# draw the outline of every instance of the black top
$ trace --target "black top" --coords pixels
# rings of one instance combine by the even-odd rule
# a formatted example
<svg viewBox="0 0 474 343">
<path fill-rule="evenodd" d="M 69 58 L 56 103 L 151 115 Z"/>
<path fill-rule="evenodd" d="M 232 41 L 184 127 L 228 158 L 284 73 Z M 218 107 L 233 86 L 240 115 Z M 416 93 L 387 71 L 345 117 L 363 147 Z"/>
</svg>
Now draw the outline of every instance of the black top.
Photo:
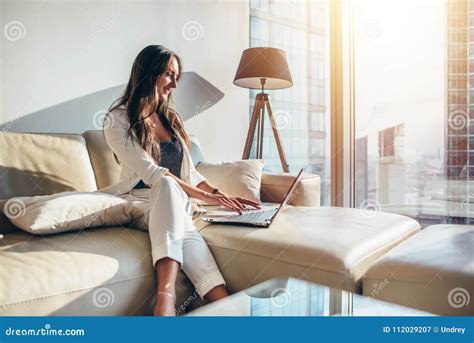
<svg viewBox="0 0 474 343">
<path fill-rule="evenodd" d="M 183 156 L 183 149 L 182 145 L 180 141 L 176 135 L 172 135 L 172 137 L 170 141 L 163 142 L 163 141 L 160 142 L 161 158 L 159 166 L 166 168 L 174 175 L 180 178 L 180 174 Z M 140 181 L 134 188 L 134 189 L 147 187 L 146 186 L 141 179 Z"/>
</svg>

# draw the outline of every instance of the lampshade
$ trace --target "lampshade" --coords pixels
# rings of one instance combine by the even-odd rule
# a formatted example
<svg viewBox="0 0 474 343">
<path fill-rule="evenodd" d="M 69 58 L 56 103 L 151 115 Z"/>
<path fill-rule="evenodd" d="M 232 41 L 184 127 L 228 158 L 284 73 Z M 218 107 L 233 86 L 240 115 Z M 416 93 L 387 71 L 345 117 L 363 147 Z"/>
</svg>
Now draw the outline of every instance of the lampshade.
<svg viewBox="0 0 474 343">
<path fill-rule="evenodd" d="M 257 47 L 244 50 L 234 79 L 234 84 L 241 87 L 255 89 L 262 89 L 260 78 L 266 78 L 265 89 L 281 89 L 291 87 L 293 83 L 288 65 L 285 51 L 276 48 L 262 47 Z"/>
</svg>

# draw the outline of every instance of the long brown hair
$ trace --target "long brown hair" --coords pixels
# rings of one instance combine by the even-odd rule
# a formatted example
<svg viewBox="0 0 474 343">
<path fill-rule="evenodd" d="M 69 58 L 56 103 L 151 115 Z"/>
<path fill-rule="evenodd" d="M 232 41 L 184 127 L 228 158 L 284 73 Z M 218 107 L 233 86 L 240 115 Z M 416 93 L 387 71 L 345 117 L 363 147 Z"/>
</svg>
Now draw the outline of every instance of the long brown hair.
<svg viewBox="0 0 474 343">
<path fill-rule="evenodd" d="M 190 143 L 189 138 L 185 130 L 183 120 L 175 110 L 169 107 L 169 104 L 172 99 L 170 94 L 166 100 L 160 100 L 156 88 L 156 83 L 160 76 L 168 70 L 169 63 L 173 57 L 177 60 L 179 68 L 178 81 L 182 73 L 182 65 L 181 60 L 177 54 L 161 45 L 149 45 L 142 50 L 137 56 L 133 64 L 129 80 L 123 95 L 112 104 L 108 112 L 110 112 L 125 104 L 130 126 L 127 132 L 127 140 L 134 135 L 145 151 L 159 164 L 161 157 L 159 141 L 153 133 L 149 117 L 157 114 L 162 124 L 171 134 L 175 134 L 181 137 L 189 149 Z"/>
</svg>

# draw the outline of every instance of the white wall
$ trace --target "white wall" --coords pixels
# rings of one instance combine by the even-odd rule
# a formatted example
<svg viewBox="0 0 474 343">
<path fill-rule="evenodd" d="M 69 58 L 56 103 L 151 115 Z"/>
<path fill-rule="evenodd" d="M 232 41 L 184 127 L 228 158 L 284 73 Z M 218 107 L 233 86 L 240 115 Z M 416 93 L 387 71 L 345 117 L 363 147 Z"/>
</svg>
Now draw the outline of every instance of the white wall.
<svg viewBox="0 0 474 343">
<path fill-rule="evenodd" d="M 194 70 L 226 94 L 219 103 L 186 123 L 189 132 L 199 137 L 207 160 L 237 159 L 241 157 L 248 123 L 248 91 L 234 86 L 232 81 L 243 49 L 248 48 L 249 26 L 248 0 L 194 1 L 56 1 L 48 0 L 36 1 L 0 0 L 0 22 L 2 30 L 0 53 L 1 61 L 0 123 L 3 130 L 47 132 L 80 132 L 96 128 L 93 119 L 96 112 L 106 109 L 117 95 L 117 86 L 127 82 L 133 60 L 142 48 L 150 44 L 163 44 L 174 50 L 183 58 L 185 70 Z M 189 31 L 182 31 L 191 24 Z"/>
</svg>

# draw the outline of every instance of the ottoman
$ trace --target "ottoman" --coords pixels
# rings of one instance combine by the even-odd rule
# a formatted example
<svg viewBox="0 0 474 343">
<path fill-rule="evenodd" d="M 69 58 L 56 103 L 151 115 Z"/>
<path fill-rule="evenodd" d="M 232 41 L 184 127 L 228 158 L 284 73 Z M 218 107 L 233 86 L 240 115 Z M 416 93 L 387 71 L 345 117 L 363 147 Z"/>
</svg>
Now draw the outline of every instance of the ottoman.
<svg viewBox="0 0 474 343">
<path fill-rule="evenodd" d="M 251 286 L 271 278 L 284 277 L 293 277 L 354 292 L 361 293 L 360 279 L 369 267 L 381 256 L 393 247 L 420 230 L 419 224 L 413 219 L 395 214 L 348 208 L 330 207 L 288 207 L 280 212 L 268 229 L 264 229 L 216 224 L 200 226 L 200 232 L 208 244 L 215 258 L 231 292 L 241 291 Z"/>
<path fill-rule="evenodd" d="M 363 278 L 363 291 L 364 295 L 442 315 L 474 315 L 474 306 L 471 298 L 474 294 L 474 269 L 473 248 L 474 226 L 462 225 L 434 225 L 427 228 L 398 245 L 371 267 Z"/>
</svg>

